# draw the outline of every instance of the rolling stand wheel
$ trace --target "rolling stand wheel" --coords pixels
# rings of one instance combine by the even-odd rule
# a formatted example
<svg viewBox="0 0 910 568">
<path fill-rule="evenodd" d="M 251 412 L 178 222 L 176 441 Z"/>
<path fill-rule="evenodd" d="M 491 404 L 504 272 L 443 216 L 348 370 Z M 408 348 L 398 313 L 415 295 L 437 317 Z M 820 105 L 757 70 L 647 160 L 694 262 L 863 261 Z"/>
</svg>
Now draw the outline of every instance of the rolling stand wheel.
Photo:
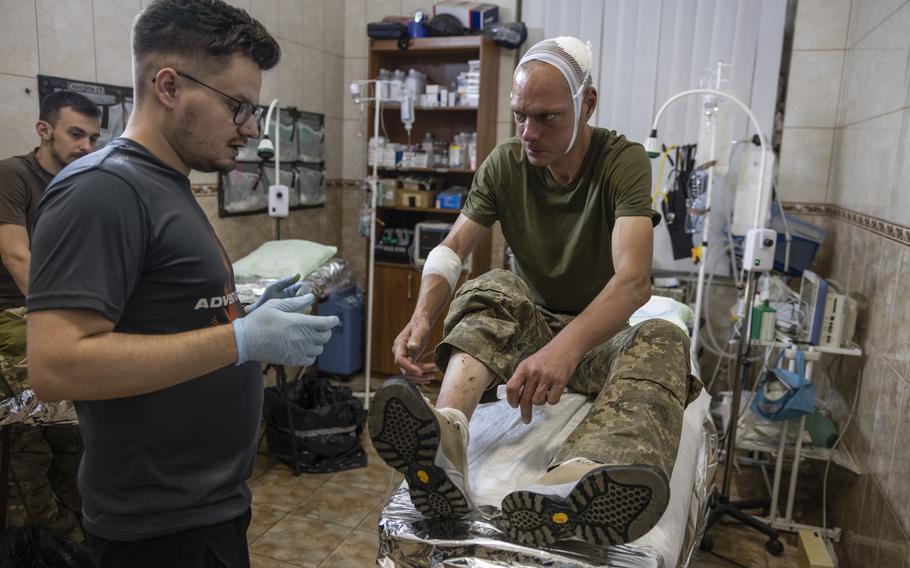
<svg viewBox="0 0 910 568">
<path fill-rule="evenodd" d="M 708 552 L 712 550 L 714 545 L 713 539 L 709 535 L 705 534 L 701 540 L 699 546 L 700 550 Z"/>
<path fill-rule="evenodd" d="M 773 539 L 769 540 L 765 543 L 765 548 L 767 552 L 774 556 L 782 556 L 784 549 L 784 545 L 778 539 Z"/>
</svg>

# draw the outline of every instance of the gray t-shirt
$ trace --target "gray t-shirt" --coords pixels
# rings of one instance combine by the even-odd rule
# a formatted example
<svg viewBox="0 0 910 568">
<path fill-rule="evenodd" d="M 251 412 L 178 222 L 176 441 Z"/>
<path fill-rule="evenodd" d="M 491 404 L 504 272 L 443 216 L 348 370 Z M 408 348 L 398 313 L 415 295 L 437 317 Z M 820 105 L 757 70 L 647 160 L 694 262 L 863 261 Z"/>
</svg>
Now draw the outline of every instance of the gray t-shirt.
<svg viewBox="0 0 910 568">
<path fill-rule="evenodd" d="M 52 181 L 39 205 L 33 237 L 27 310 L 87 309 L 99 312 L 115 324 L 114 332 L 134 334 L 171 334 L 226 324 L 243 314 L 236 294 L 231 262 L 192 193 L 188 179 L 133 141 L 122 138 L 64 168 Z M 144 539 L 226 521 L 244 514 L 250 506 L 250 492 L 245 483 L 252 471 L 262 406 L 263 387 L 258 363 L 231 365 L 184 383 L 149 394 L 111 400 L 75 402 L 85 449 L 78 476 L 86 530 L 104 539 L 126 541 Z"/>
</svg>

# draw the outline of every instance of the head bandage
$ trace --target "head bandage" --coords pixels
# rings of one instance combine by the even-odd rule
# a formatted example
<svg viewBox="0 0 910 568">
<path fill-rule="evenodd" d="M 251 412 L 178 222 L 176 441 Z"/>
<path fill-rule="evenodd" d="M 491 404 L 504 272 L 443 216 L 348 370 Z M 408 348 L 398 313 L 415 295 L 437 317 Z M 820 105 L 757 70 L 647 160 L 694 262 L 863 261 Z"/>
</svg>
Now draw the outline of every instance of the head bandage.
<svg viewBox="0 0 910 568">
<path fill-rule="evenodd" d="M 455 251 L 448 247 L 443 245 L 439 245 L 432 249 L 425 260 L 422 279 L 431 274 L 439 275 L 446 279 L 452 292 L 454 292 L 460 275 L 462 271 L 462 260 Z"/>
<path fill-rule="evenodd" d="M 565 153 L 569 152 L 573 146 L 576 139 L 581 112 L 581 102 L 585 87 L 590 85 L 591 79 L 591 68 L 593 57 L 590 42 L 583 42 L 575 37 L 564 36 L 541 41 L 534 45 L 524 54 L 516 68 L 516 72 L 525 63 L 536 60 L 545 62 L 557 68 L 563 75 L 567 81 L 574 108 L 574 121 L 572 138 Z"/>
</svg>

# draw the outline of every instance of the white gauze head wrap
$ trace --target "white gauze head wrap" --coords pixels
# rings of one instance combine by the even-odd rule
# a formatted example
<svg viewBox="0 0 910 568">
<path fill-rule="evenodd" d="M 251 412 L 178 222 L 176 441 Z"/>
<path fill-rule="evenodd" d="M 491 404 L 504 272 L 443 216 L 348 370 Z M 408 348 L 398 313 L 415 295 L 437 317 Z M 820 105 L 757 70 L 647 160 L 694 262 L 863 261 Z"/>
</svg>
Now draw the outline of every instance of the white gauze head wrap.
<svg viewBox="0 0 910 568">
<path fill-rule="evenodd" d="M 574 112 L 574 122 L 572 138 L 565 153 L 570 151 L 576 140 L 581 111 L 581 102 L 585 87 L 591 84 L 591 68 L 593 57 L 590 42 L 584 42 L 574 37 L 562 36 L 543 40 L 529 48 L 519 62 L 516 71 L 525 63 L 535 60 L 542 61 L 551 65 L 558 69 L 566 79 L 573 102 Z"/>
</svg>

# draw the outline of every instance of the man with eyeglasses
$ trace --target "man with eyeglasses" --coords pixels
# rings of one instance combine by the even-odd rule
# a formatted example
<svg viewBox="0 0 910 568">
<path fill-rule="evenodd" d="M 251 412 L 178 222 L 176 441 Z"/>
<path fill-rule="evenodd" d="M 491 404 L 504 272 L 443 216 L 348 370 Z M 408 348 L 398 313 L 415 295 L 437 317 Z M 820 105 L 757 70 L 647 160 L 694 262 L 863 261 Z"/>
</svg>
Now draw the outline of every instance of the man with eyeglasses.
<svg viewBox="0 0 910 568">
<path fill-rule="evenodd" d="M 255 120 L 262 70 L 276 66 L 281 54 L 276 40 L 249 14 L 218 0 L 156 0 L 141 11 L 132 28 L 135 108 L 123 137 L 61 171 L 39 207 L 33 244 L 28 326 L 30 381 L 42 400 L 74 399 L 86 448 L 79 474 L 87 539 L 98 567 L 250 566 L 245 534 L 250 521 L 250 492 L 245 482 L 251 476 L 258 438 L 263 393 L 260 362 L 309 366 L 322 349 L 338 319 L 303 315 L 313 296 L 295 297 L 297 287 L 286 281 L 271 287 L 246 316 L 236 296 L 231 263 L 190 188 L 189 170 L 226 172 L 234 168 L 239 149 L 259 133 Z"/>
</svg>

